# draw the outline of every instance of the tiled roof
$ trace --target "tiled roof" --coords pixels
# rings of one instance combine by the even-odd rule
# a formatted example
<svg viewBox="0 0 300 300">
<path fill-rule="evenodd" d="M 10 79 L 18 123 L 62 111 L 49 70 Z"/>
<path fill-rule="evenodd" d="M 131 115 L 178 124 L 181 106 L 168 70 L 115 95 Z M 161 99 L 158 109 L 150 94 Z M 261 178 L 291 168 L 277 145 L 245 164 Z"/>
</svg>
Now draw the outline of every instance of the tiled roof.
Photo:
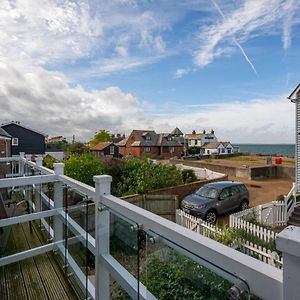
<svg viewBox="0 0 300 300">
<path fill-rule="evenodd" d="M 203 148 L 208 149 L 217 149 L 220 145 L 220 144 L 224 145 L 223 144 L 222 142 L 211 142 L 209 143 L 205 143 L 203 146 Z"/>
<path fill-rule="evenodd" d="M 169 146 L 174 147 L 181 146 L 180 142 L 170 134 L 161 133 L 163 134 L 159 134 L 159 137 L 157 142 L 157 146 L 162 146 L 171 147 Z"/>
<path fill-rule="evenodd" d="M 194 134 L 185 134 L 184 138 L 187 139 L 196 139 L 194 140 L 198 139 L 201 139 L 203 135 L 203 133 L 198 133 Z"/>
<path fill-rule="evenodd" d="M 13 124 L 15 125 L 26 129 L 39 134 L 44 136 L 47 137 L 47 135 L 43 133 L 29 127 L 23 125 L 18 122 L 10 121 L 12 122 L 9 122 L 1 124 L 1 127 L 3 127 Z"/>
<path fill-rule="evenodd" d="M 11 138 L 11 135 L 6 132 L 5 130 L 0 127 L 0 137 L 6 137 Z"/>
<path fill-rule="evenodd" d="M 173 135 L 183 135 L 183 134 L 179 128 L 177 127 L 170 133 Z"/>
<path fill-rule="evenodd" d="M 140 146 L 144 147 L 144 146 L 148 147 L 155 146 L 157 145 L 158 135 L 155 131 L 151 130 L 133 130 L 133 132 L 134 132 L 138 135 L 140 144 L 139 145 L 135 144 L 133 145 L 135 146 Z M 150 136 L 150 140 L 146 139 L 147 136 Z"/>
<path fill-rule="evenodd" d="M 103 143 L 99 143 L 90 149 L 90 150 L 95 151 L 101 151 L 107 147 L 113 144 L 112 142 L 101 142 Z"/>
<path fill-rule="evenodd" d="M 128 140 L 128 137 L 123 139 L 115 145 L 119 146 L 125 146 Z"/>
<path fill-rule="evenodd" d="M 229 142 L 222 142 L 222 144 L 223 144 L 225 148 L 229 145 L 231 145 L 231 143 Z"/>
</svg>

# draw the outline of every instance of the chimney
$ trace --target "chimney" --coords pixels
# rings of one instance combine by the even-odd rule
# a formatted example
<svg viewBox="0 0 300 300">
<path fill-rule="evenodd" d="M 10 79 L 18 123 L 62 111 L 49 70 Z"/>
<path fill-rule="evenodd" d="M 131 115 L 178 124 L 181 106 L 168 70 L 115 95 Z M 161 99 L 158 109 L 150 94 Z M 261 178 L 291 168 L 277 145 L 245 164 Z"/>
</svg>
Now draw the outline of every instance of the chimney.
<svg viewBox="0 0 300 300">
<path fill-rule="evenodd" d="M 193 129 L 192 134 L 196 134 L 196 131 L 194 130 Z"/>
</svg>

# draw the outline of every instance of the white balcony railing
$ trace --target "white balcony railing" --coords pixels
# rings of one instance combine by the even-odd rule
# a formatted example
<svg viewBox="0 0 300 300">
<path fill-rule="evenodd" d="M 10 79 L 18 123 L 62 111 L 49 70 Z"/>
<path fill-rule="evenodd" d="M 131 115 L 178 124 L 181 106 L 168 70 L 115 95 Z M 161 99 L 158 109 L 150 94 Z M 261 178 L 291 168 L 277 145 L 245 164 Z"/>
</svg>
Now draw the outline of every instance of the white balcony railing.
<svg viewBox="0 0 300 300">
<path fill-rule="evenodd" d="M 147 281 L 140 280 L 140 271 L 143 258 L 139 254 L 152 251 L 147 241 L 166 247 L 208 269 L 232 284 L 229 293 L 233 299 L 239 299 L 238 294 L 249 288 L 250 293 L 264 299 L 296 299 L 300 293 L 299 288 L 295 283 L 291 289 L 291 281 L 285 280 L 291 276 L 290 270 L 294 278 L 299 278 L 299 269 L 291 268 L 289 262 L 284 267 L 284 272 L 237 251 L 145 210 L 124 201 L 110 194 L 110 189 L 112 178 L 106 175 L 94 176 L 95 188 L 89 186 L 63 175 L 63 164 L 55 164 L 54 171 L 42 167 L 40 158 L 36 164 L 22 157 L 14 159 L 18 164 L 19 177 L 15 177 L 0 179 L 0 188 L 12 189 L 16 187 L 24 188 L 26 200 L 32 209 L 32 214 L 24 215 L 0 220 L 0 227 L 4 227 L 33 220 L 41 220 L 42 227 L 47 231 L 49 237 L 48 244 L 29 250 L 0 258 L 0 267 L 26 258 L 50 251 L 55 251 L 59 253 L 65 262 L 65 266 L 73 273 L 82 289 L 86 291 L 87 297 L 106 300 L 110 298 L 110 275 L 114 278 L 122 288 L 134 299 L 156 299 L 151 289 L 147 287 Z M 73 207 L 67 207 L 63 198 L 65 194 L 64 189 L 70 189 L 75 190 L 82 195 L 84 208 L 88 207 L 87 200 L 92 201 L 95 207 L 93 217 L 95 232 L 94 236 L 82 227 L 75 219 L 72 214 Z M 114 232 L 120 236 L 125 236 L 124 231 L 120 231 L 120 226 L 130 229 L 135 239 L 125 241 L 136 245 L 137 267 L 134 271 L 112 253 L 112 227 L 116 228 Z M 76 260 L 76 253 L 72 252 L 72 244 L 78 241 L 95 256 L 95 278 L 85 273 Z M 291 250 L 284 243 L 285 239 L 297 240 L 299 234 L 295 229 L 291 236 L 279 236 L 279 245 L 288 261 Z M 53 195 L 52 199 L 44 189 L 48 183 L 53 184 Z M 146 250 L 140 249 L 142 236 L 146 241 Z M 87 228 L 91 222 L 86 218 Z M 67 231 L 73 233 L 68 237 Z M 6 161 L 2 158 L 0 162 Z"/>
</svg>

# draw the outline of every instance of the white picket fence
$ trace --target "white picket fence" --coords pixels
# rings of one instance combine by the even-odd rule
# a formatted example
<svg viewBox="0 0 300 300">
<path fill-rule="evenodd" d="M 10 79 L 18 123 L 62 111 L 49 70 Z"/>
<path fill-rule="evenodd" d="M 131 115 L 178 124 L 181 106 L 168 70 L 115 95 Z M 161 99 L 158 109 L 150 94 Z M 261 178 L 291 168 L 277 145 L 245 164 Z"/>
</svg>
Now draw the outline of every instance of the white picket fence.
<svg viewBox="0 0 300 300">
<path fill-rule="evenodd" d="M 272 230 L 270 230 L 261 226 L 258 225 L 260 224 L 254 224 L 250 222 L 249 222 L 241 216 L 241 213 L 247 213 L 248 210 L 253 216 L 253 212 L 250 211 L 253 209 L 249 209 L 246 211 L 240 212 L 233 214 L 232 213 L 229 217 L 229 226 L 234 228 L 241 229 L 246 233 L 250 234 L 257 237 L 266 242 L 270 242 L 270 240 L 274 240 L 275 239 L 277 234 Z"/>
<path fill-rule="evenodd" d="M 195 217 L 186 213 L 183 211 L 177 208 L 176 213 L 176 223 L 181 225 L 191 230 L 199 233 L 205 236 L 210 237 L 214 234 L 218 232 L 222 233 L 222 229 L 218 228 L 218 227 L 206 222 L 200 218 Z"/>
<path fill-rule="evenodd" d="M 259 223 L 273 227 L 280 226 L 285 226 L 286 224 L 286 206 L 284 201 L 273 201 L 273 202 L 257 206 L 243 211 L 237 212 L 231 215 L 231 216 L 235 216 L 237 218 L 245 220 L 253 219 L 254 218 Z"/>
<path fill-rule="evenodd" d="M 236 249 L 238 248 L 244 253 L 254 257 L 268 264 L 276 267 L 281 269 L 283 264 L 282 257 L 276 252 L 261 246 L 255 244 L 249 241 L 242 239 L 238 239 L 229 246 Z M 213 238 L 216 233 L 222 233 L 222 229 L 215 226 L 206 222 L 199 218 L 190 215 L 179 209 L 176 212 L 176 223 L 181 225 L 189 229 L 208 237 Z M 238 218 L 232 217 L 231 220 L 232 227 L 242 229 L 246 232 L 261 239 L 266 242 L 268 242 L 276 237 L 276 233 L 272 231 L 254 224 L 248 222 Z"/>
</svg>

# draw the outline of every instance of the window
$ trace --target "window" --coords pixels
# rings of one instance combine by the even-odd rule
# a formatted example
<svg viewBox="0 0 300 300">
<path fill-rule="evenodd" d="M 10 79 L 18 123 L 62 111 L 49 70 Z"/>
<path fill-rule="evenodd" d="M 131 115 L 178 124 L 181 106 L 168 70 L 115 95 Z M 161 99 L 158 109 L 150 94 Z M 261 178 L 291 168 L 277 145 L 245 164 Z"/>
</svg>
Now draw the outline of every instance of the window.
<svg viewBox="0 0 300 300">
<path fill-rule="evenodd" d="M 170 153 L 174 153 L 175 152 L 175 148 L 173 147 L 169 147 L 169 151 Z"/>
<path fill-rule="evenodd" d="M 146 135 L 145 138 L 147 140 L 151 140 L 151 136 L 150 135 Z"/>
<path fill-rule="evenodd" d="M 231 192 L 233 196 L 238 195 L 240 192 L 239 188 L 236 186 L 232 186 L 231 188 Z"/>
<path fill-rule="evenodd" d="M 188 144 L 191 145 L 191 140 L 188 140 Z"/>
<path fill-rule="evenodd" d="M 221 152 L 222 150 L 222 153 L 225 153 L 225 148 L 222 148 Z"/>
<path fill-rule="evenodd" d="M 220 199 L 223 200 L 228 198 L 232 196 L 230 190 L 230 188 L 227 188 L 223 189 L 223 190 L 220 195 Z"/>
<path fill-rule="evenodd" d="M 199 140 L 195 140 L 195 145 L 197 145 L 198 141 Z"/>
<path fill-rule="evenodd" d="M 110 146 L 110 155 L 114 155 L 115 151 L 114 150 L 114 146 Z"/>
<path fill-rule="evenodd" d="M 149 147 L 144 147 L 144 152 L 151 152 L 151 148 Z"/>
<path fill-rule="evenodd" d="M 13 138 L 12 141 L 12 146 L 18 146 L 18 138 Z"/>
</svg>

